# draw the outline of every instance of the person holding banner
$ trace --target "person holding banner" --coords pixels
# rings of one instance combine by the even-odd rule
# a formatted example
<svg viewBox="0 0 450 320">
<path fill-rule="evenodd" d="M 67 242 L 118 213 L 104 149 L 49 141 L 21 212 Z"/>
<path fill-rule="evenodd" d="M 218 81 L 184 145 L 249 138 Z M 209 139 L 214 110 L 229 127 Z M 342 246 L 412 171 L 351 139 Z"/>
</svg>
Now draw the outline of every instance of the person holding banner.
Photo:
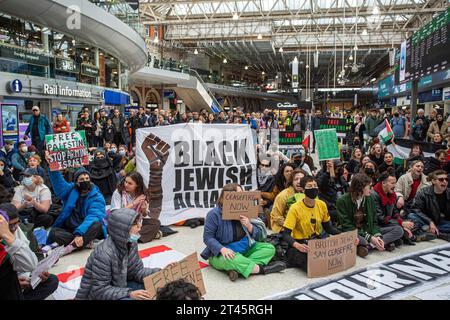
<svg viewBox="0 0 450 320">
<path fill-rule="evenodd" d="M 150 300 L 151 297 L 144 287 L 144 278 L 160 270 L 159 268 L 145 268 L 141 259 L 138 253 L 138 246 L 137 242 L 140 237 L 140 232 L 142 225 L 142 218 L 141 214 L 131 209 L 124 208 L 115 210 L 109 215 L 108 222 L 108 235 L 107 239 L 97 246 L 88 258 L 80 286 L 75 298 L 77 300 Z"/>
<path fill-rule="evenodd" d="M 104 219 L 106 218 L 106 202 L 98 187 L 91 183 L 90 173 L 83 167 L 74 172 L 74 182 L 69 183 L 65 180 L 60 171 L 49 171 L 49 175 L 52 186 L 56 196 L 62 200 L 63 206 L 62 210 L 57 219 L 53 225 L 48 237 L 48 244 L 56 242 L 60 245 L 65 245 L 73 244 L 75 247 L 80 248 L 87 246 L 95 239 L 103 239 L 106 235 L 106 227 Z M 48 152 L 46 152 L 46 159 L 48 163 L 51 160 Z"/>
<path fill-rule="evenodd" d="M 202 258 L 209 261 L 210 266 L 218 270 L 227 271 L 230 280 L 234 281 L 238 278 L 239 274 L 246 278 L 253 274 L 265 274 L 282 271 L 286 267 L 284 263 L 280 261 L 269 263 L 275 254 L 275 247 L 269 243 L 262 242 L 267 234 L 264 223 L 258 219 L 250 219 L 241 215 L 239 220 L 222 220 L 222 211 L 225 191 L 233 191 L 242 192 L 243 190 L 239 184 L 231 183 L 224 186 L 218 200 L 217 206 L 209 212 L 206 217 L 203 238 L 206 247 L 201 254 Z"/>
<path fill-rule="evenodd" d="M 323 230 L 330 235 L 340 234 L 340 231 L 332 226 L 330 217 L 328 213 L 327 205 L 321 200 L 317 199 L 319 191 L 315 178 L 311 176 L 304 176 L 300 182 L 300 187 L 304 189 L 305 197 L 291 206 L 289 210 L 284 223 L 282 232 L 284 241 L 288 242 L 289 248 L 286 253 L 287 257 L 288 265 L 293 267 L 297 267 L 307 272 L 307 268 L 308 240 L 321 238 Z"/>
<path fill-rule="evenodd" d="M 287 182 L 288 187 L 278 194 L 275 199 L 270 216 L 270 227 L 273 232 L 280 232 L 284 224 L 287 213 L 288 205 L 288 200 L 296 194 L 304 195 L 303 190 L 300 185 L 301 179 L 307 175 L 307 173 L 300 169 L 295 169 L 291 174 Z M 302 197 L 296 200 L 300 201 Z"/>
<path fill-rule="evenodd" d="M 367 256 L 369 252 L 369 247 L 373 247 L 380 251 L 385 251 L 385 243 L 383 240 L 383 236 L 378 225 L 374 202 L 371 196 L 371 188 L 372 182 L 371 178 L 364 174 L 360 173 L 353 176 L 352 182 L 348 193 L 338 199 L 336 204 L 340 225 L 340 229 L 344 232 L 351 231 L 357 229 L 358 231 L 359 244 L 357 248 L 357 255 L 361 257 Z M 398 229 L 392 234 L 387 234 L 387 240 L 391 242 L 395 240 L 391 239 L 400 238 L 403 232 L 400 228 L 401 235 L 397 238 Z"/>
</svg>

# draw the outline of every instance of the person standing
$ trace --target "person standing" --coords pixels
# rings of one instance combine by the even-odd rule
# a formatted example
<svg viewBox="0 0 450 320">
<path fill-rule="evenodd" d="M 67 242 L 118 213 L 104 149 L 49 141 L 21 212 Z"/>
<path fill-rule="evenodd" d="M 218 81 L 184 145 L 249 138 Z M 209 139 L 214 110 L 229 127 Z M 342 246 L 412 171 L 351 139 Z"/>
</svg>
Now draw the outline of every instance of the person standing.
<svg viewBox="0 0 450 320">
<path fill-rule="evenodd" d="M 112 123 L 115 129 L 114 140 L 113 142 L 117 145 L 123 144 L 122 135 L 122 129 L 124 126 L 125 119 L 124 118 L 118 109 L 115 109 L 113 113 L 112 119 Z"/>
<path fill-rule="evenodd" d="M 45 146 L 45 135 L 52 134 L 53 132 L 52 127 L 49 120 L 45 115 L 41 114 L 39 106 L 33 106 L 32 109 L 33 115 L 30 119 L 29 124 L 25 132 L 24 141 L 28 139 L 30 134 L 32 143 L 38 150 L 42 152 Z"/>
</svg>

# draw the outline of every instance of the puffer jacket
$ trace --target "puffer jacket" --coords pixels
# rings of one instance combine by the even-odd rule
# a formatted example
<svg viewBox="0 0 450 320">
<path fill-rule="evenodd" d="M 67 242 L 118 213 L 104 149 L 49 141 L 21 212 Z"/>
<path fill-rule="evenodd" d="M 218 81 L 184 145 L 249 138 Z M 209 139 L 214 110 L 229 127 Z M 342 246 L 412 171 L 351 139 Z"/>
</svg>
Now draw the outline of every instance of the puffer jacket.
<svg viewBox="0 0 450 320">
<path fill-rule="evenodd" d="M 88 259 L 78 292 L 77 291 L 76 300 L 115 300 L 127 298 L 133 290 L 127 287 L 127 281 L 134 281 L 139 283 L 143 283 L 143 279 L 149 275 L 160 270 L 158 269 L 144 268 L 143 263 L 138 254 L 138 247 L 137 243 L 128 243 L 129 232 L 138 214 L 136 211 L 124 208 L 113 211 L 109 217 L 108 222 L 108 238 L 96 247 Z"/>
</svg>

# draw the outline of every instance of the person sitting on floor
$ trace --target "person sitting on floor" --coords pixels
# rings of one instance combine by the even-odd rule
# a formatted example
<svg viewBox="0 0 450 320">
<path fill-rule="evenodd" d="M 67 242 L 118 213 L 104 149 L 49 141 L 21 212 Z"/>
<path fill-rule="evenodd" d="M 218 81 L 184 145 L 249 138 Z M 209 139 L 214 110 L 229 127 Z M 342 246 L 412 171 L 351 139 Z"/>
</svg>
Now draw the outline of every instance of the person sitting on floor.
<svg viewBox="0 0 450 320">
<path fill-rule="evenodd" d="M 65 246 L 72 244 L 78 248 L 89 246 L 94 239 L 103 239 L 107 234 L 104 220 L 106 216 L 106 204 L 103 196 L 97 187 L 90 181 L 90 174 L 83 166 L 74 173 L 74 182 L 68 183 L 59 171 L 49 171 L 49 175 L 55 194 L 63 203 L 63 207 L 49 234 L 47 243 L 50 244 L 54 242 Z M 46 159 L 49 163 L 49 156 L 46 151 Z"/>
<path fill-rule="evenodd" d="M 42 161 L 41 162 L 41 157 L 37 154 L 33 154 L 29 156 L 28 161 L 28 168 L 35 169 L 38 175 L 44 179 L 45 182 L 46 177 L 45 170 L 40 166 Z"/>
<path fill-rule="evenodd" d="M 203 240 L 206 247 L 201 254 L 202 258 L 209 261 L 210 266 L 218 270 L 227 271 L 231 281 L 235 281 L 240 273 L 244 278 L 248 278 L 252 274 L 265 274 L 282 271 L 286 267 L 284 263 L 280 261 L 269 263 L 274 256 L 275 252 L 275 247 L 271 244 L 263 242 L 266 232 L 264 223 L 259 219 L 250 219 L 244 216 L 240 216 L 240 221 L 222 219 L 222 210 L 225 191 L 235 191 L 242 192 L 243 190 L 239 184 L 232 183 L 224 186 L 222 191 L 219 197 L 217 206 L 207 214 L 205 221 Z"/>
<path fill-rule="evenodd" d="M 284 223 L 282 232 L 284 241 L 288 243 L 289 247 L 286 254 L 288 265 L 293 267 L 297 267 L 307 272 L 307 268 L 308 240 L 321 238 L 322 232 L 322 228 L 330 235 L 340 234 L 340 231 L 332 226 L 330 216 L 329 217 L 327 206 L 324 201 L 317 199 L 319 190 L 315 178 L 311 176 L 305 176 L 300 180 L 300 185 L 304 190 L 305 195 L 304 199 L 292 205 L 289 210 Z"/>
<path fill-rule="evenodd" d="M 27 144 L 23 141 L 22 141 L 17 144 L 17 150 L 15 150 L 11 157 L 11 165 L 13 169 L 13 176 L 16 181 L 19 181 L 21 173 L 25 170 L 28 164 L 28 158 L 31 154 L 28 150 Z"/>
<path fill-rule="evenodd" d="M 20 254 L 16 255 L 11 259 L 13 267 L 18 273 L 19 282 L 23 292 L 23 296 L 25 300 L 44 300 L 52 294 L 58 287 L 59 282 L 57 277 L 47 271 L 43 272 L 40 276 L 41 282 L 33 289 L 30 283 L 30 275 L 37 265 L 38 258 L 31 248 L 30 242 L 19 226 L 20 222 L 19 216 L 16 208 L 11 205 L 2 204 L 0 209 L 7 213 L 9 220 L 9 230 L 21 244 L 20 249 L 19 247 Z M 11 247 L 10 251 L 14 251 Z"/>
<path fill-rule="evenodd" d="M 399 198 L 395 192 L 396 181 L 395 172 L 393 169 L 385 172 L 379 177 L 379 182 L 376 184 L 371 192 L 371 195 L 374 201 L 376 213 L 381 232 L 383 234 L 383 229 L 393 227 L 401 227 L 404 231 L 402 238 L 394 240 L 393 244 L 387 247 L 387 251 L 392 251 L 396 246 L 400 246 L 403 242 L 414 245 L 412 241 L 414 238 L 412 231 L 414 228 L 414 223 L 411 221 L 404 220 L 400 213 L 400 209 L 403 205 L 403 198 Z"/>
<path fill-rule="evenodd" d="M 430 232 L 434 234 L 439 238 L 450 241 L 450 189 L 448 186 L 448 181 L 449 179 L 446 172 L 442 170 L 433 171 L 429 176 L 433 185 L 422 188 L 415 196 L 412 207 L 412 213 L 410 213 L 408 217 L 417 222 L 422 230 Z"/>
<path fill-rule="evenodd" d="M 287 182 L 288 187 L 280 193 L 276 197 L 272 208 L 270 220 L 271 221 L 270 225 L 273 232 L 280 232 L 283 226 L 288 210 L 288 200 L 296 194 L 305 195 L 301 193 L 303 189 L 299 186 L 302 178 L 307 175 L 306 172 L 300 169 L 295 169 L 292 173 Z"/>
<path fill-rule="evenodd" d="M 0 158 L 0 184 L 4 186 L 7 189 L 13 189 L 17 184 L 12 175 L 12 173 L 7 164 L 8 163 L 6 159 L 4 158 Z"/>
<path fill-rule="evenodd" d="M 337 201 L 337 205 L 338 215 L 341 226 L 341 230 L 345 232 L 357 229 L 358 231 L 359 244 L 357 251 L 358 256 L 363 257 L 367 256 L 370 247 L 373 247 L 380 251 L 386 250 L 386 245 L 391 243 L 398 239 L 403 235 L 403 231 L 401 227 L 397 226 L 388 229 L 384 229 L 385 234 L 383 235 L 378 224 L 377 219 L 374 202 L 370 192 L 371 192 L 372 179 L 364 174 L 360 173 L 353 176 L 352 182 L 348 193 L 347 193 Z"/>
<path fill-rule="evenodd" d="M 160 270 L 159 268 L 145 268 L 138 252 L 138 246 L 137 242 L 140 236 L 139 232 L 142 226 L 142 216 L 134 210 L 126 208 L 114 210 L 108 217 L 108 238 L 97 246 L 88 258 L 80 286 L 75 298 L 77 300 L 151 300 L 150 294 L 145 290 L 143 282 L 144 278 Z"/>
<path fill-rule="evenodd" d="M 394 163 L 394 157 L 392 153 L 387 151 L 384 155 L 384 161 L 378 168 L 378 172 L 381 174 L 387 171 L 391 168 L 394 170 L 396 178 L 398 179 L 403 173 L 403 171 L 402 166 L 398 165 L 399 164 Z"/>
<path fill-rule="evenodd" d="M 404 200 L 405 204 L 405 210 L 409 213 L 412 204 L 417 192 L 431 184 L 427 180 L 427 175 L 423 174 L 424 168 L 424 164 L 423 160 L 416 160 L 411 162 L 409 166 L 410 170 L 399 178 L 395 190 L 396 193 L 400 193 Z"/>
<path fill-rule="evenodd" d="M 112 195 L 116 187 L 116 177 L 113 165 L 110 159 L 106 155 L 104 151 L 98 148 L 95 152 L 95 156 L 93 160 L 89 166 L 90 177 L 92 182 L 97 186 L 103 195 L 107 204 L 109 204 L 111 200 Z"/>
<path fill-rule="evenodd" d="M 46 229 L 52 225 L 54 219 L 48 213 L 52 202 L 51 199 L 51 190 L 43 183 L 43 179 L 35 169 L 28 168 L 23 171 L 21 185 L 16 187 L 12 202 L 19 212 L 19 215 L 24 222 L 34 224 L 34 228 L 43 227 Z"/>
<path fill-rule="evenodd" d="M 141 236 L 139 240 L 144 243 L 152 241 L 154 239 L 158 239 L 162 237 L 162 233 L 160 230 L 160 222 L 158 219 L 154 219 L 149 216 L 149 206 L 146 195 L 147 191 L 141 174 L 137 172 L 132 172 L 126 176 L 126 178 L 122 181 L 114 192 L 111 203 L 110 211 L 116 210 L 122 208 L 127 208 L 135 210 L 143 216 L 143 225 L 140 232 Z"/>
</svg>

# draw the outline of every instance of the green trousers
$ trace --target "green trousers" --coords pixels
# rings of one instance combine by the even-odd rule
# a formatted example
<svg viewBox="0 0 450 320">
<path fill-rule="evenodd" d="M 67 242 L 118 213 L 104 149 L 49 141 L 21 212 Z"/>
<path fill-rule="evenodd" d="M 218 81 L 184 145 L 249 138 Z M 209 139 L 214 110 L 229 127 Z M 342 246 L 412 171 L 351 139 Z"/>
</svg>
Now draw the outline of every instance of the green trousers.
<svg viewBox="0 0 450 320">
<path fill-rule="evenodd" d="M 214 257 L 209 258 L 209 264 L 214 268 L 218 270 L 226 270 L 224 271 L 234 270 L 241 274 L 244 278 L 248 278 L 256 264 L 261 265 L 267 265 L 273 257 L 275 253 L 275 248 L 271 243 L 256 242 L 248 251 L 243 254 L 236 253 L 233 260 L 227 260 L 221 255 Z"/>
</svg>

